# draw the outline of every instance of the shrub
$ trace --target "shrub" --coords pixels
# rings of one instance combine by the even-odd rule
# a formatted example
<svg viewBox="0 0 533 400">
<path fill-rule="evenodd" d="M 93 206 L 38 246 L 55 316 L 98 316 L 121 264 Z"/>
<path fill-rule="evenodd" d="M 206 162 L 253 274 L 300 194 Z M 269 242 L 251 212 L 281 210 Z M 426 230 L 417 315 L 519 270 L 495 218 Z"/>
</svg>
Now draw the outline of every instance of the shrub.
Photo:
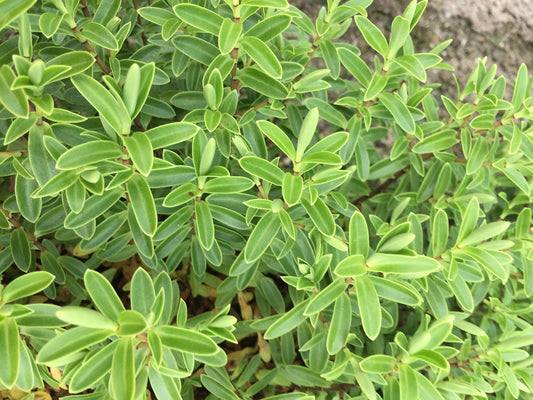
<svg viewBox="0 0 533 400">
<path fill-rule="evenodd" d="M 26 397 L 61 396 L 71 399 L 387 399 L 533 398 L 532 314 L 533 262 L 530 201 L 533 151 L 530 80 L 524 64 L 518 72 L 511 101 L 504 99 L 506 81 L 482 60 L 454 99 L 433 94 L 437 84 L 426 84 L 428 68 L 452 68 L 439 57 L 450 41 L 424 53 L 416 53 L 410 35 L 428 1 L 414 1 L 393 22 L 388 40 L 365 15 L 371 0 L 328 0 L 315 23 L 285 0 L 160 0 L 123 3 L 119 0 L 4 0 L 0 2 L 0 103 L 1 160 L 0 255 L 3 288 L 0 292 L 0 390 L 38 391 Z M 356 46 L 342 42 L 342 34 L 355 28 L 376 53 L 369 67 Z M 379 148 L 384 138 L 393 138 L 391 149 Z"/>
</svg>

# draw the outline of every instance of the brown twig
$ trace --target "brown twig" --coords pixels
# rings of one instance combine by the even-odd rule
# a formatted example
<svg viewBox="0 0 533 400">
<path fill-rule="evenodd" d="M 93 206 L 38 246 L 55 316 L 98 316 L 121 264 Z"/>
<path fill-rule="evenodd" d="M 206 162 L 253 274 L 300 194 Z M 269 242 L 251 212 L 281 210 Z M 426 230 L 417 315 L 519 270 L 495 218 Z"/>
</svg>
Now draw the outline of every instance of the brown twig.
<svg viewBox="0 0 533 400">
<path fill-rule="evenodd" d="M 137 21 L 138 23 L 141 27 L 141 36 L 144 47 L 145 46 L 148 44 L 148 40 L 145 34 L 143 24 L 142 19 L 139 13 L 137 12 Z M 136 0 L 132 0 L 134 8 L 136 12 L 139 8 L 138 4 Z"/>
<path fill-rule="evenodd" d="M 87 7 L 87 5 L 86 0 L 81 0 L 80 2 L 82 7 L 82 11 L 85 17 L 90 18 L 92 17 Z"/>
<path fill-rule="evenodd" d="M 1 205 L 0 206 L 0 212 L 2 212 L 5 216 L 11 225 L 12 225 L 17 229 L 22 229 L 24 232 L 29 241 L 35 245 L 40 251 L 47 251 L 47 249 L 38 241 L 36 237 L 23 226 L 22 225 L 17 219 L 13 218 L 7 210 Z"/>
<path fill-rule="evenodd" d="M 96 62 L 100 68 L 106 75 L 110 75 L 112 71 L 110 67 L 100 58 L 96 52 L 88 42 L 87 40 L 83 41 L 83 43 L 80 39 L 80 41 L 82 45 L 88 52 L 94 56 Z M 81 33 L 80 29 L 76 26 L 72 28 L 73 32 L 77 34 Z"/>
</svg>

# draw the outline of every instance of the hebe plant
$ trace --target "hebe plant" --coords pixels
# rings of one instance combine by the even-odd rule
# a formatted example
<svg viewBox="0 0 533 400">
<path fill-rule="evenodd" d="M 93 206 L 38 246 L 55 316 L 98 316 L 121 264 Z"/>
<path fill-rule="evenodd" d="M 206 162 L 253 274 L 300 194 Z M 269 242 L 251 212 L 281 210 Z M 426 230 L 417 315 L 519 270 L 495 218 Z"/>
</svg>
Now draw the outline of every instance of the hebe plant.
<svg viewBox="0 0 533 400">
<path fill-rule="evenodd" d="M 462 91 L 453 98 L 433 94 L 436 84 L 426 84 L 428 68 L 451 69 L 438 55 L 449 41 L 425 53 L 416 53 L 410 36 L 428 1 L 414 1 L 392 23 L 388 40 L 365 15 L 371 0 L 328 0 L 315 23 L 285 0 L 127 0 L 1 0 L 0 97 L 1 160 L 0 255 L 3 288 L 0 294 L 0 389 L 37 390 L 28 399 L 44 395 L 72 399 L 383 399 L 533 399 L 533 308 L 533 262 L 530 202 L 533 152 L 531 83 L 525 65 L 519 69 L 511 100 L 504 98 L 507 82 L 481 59 Z M 358 30 L 375 53 L 369 57 L 341 39 L 347 30 Z M 379 142 L 386 137 L 394 138 L 390 151 L 380 150 Z"/>
</svg>

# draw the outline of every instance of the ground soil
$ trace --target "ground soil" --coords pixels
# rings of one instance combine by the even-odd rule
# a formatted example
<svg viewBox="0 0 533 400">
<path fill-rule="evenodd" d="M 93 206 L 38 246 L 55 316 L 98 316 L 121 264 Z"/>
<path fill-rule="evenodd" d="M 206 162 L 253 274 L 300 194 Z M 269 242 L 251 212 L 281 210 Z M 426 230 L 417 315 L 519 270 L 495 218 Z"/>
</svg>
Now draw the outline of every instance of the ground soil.
<svg viewBox="0 0 533 400">
<path fill-rule="evenodd" d="M 521 63 L 525 63 L 529 71 L 533 71 L 533 0 L 429 0 L 427 8 L 418 25 L 413 32 L 416 52 L 426 51 L 444 40 L 453 39 L 453 43 L 442 55 L 445 61 L 453 66 L 459 83 L 463 86 L 472 70 L 476 65 L 478 58 L 487 57 L 487 65 L 498 64 L 498 74 L 503 75 L 512 82 Z M 387 34 L 393 18 L 401 13 L 411 0 L 376 0 L 368 9 L 369 18 Z M 443 83 L 442 91 L 454 99 L 455 93 L 451 72 L 439 71 L 430 76 L 430 81 Z M 302 9 L 310 16 L 316 16 L 320 8 L 326 4 L 326 0 L 290 0 L 290 3 Z M 373 56 L 372 50 L 365 46 L 357 29 L 354 25 L 342 40 L 348 40 L 360 47 L 364 55 Z M 508 85 L 508 96 L 512 96 L 512 87 Z"/>
</svg>

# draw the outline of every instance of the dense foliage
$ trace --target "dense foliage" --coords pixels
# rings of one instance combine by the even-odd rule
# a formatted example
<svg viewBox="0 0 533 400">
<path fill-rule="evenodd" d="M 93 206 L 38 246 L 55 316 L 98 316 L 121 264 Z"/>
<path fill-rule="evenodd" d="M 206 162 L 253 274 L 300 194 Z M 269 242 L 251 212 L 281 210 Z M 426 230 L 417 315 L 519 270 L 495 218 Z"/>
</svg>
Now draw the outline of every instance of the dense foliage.
<svg viewBox="0 0 533 400">
<path fill-rule="evenodd" d="M 434 94 L 437 84 L 426 84 L 428 68 L 452 69 L 439 56 L 449 41 L 425 53 L 416 52 L 410 36 L 428 1 L 414 1 L 393 21 L 388 39 L 365 15 L 371 0 L 328 0 L 314 22 L 285 0 L 0 0 L 0 139 L 0 390 L 32 392 L 26 398 L 111 399 L 380 399 L 533 399 L 533 307 L 533 261 L 530 207 L 533 148 L 531 83 L 525 66 L 519 68 L 511 99 L 504 99 L 507 82 L 481 59 L 465 86 L 453 99 Z M 356 30 L 375 52 L 369 57 L 341 39 L 346 30 Z M 386 138 L 393 139 L 392 148 L 382 148 Z"/>
</svg>

